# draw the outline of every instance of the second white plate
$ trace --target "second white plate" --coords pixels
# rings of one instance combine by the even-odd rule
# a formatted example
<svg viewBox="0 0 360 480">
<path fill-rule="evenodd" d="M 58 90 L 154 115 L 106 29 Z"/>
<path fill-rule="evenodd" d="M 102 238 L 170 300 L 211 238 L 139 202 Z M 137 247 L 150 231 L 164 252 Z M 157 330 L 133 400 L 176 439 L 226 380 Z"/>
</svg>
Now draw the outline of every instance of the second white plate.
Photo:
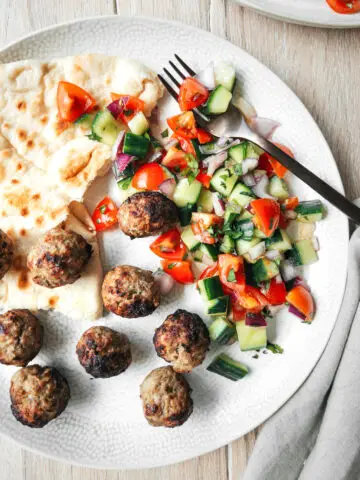
<svg viewBox="0 0 360 480">
<path fill-rule="evenodd" d="M 312 26 L 319 26 L 331 28 L 351 28 L 360 27 L 360 13 L 347 15 L 334 12 L 328 5 L 325 0 L 237 0 L 233 0 L 240 4 L 251 8 L 263 14 L 285 21 Z"/>
</svg>

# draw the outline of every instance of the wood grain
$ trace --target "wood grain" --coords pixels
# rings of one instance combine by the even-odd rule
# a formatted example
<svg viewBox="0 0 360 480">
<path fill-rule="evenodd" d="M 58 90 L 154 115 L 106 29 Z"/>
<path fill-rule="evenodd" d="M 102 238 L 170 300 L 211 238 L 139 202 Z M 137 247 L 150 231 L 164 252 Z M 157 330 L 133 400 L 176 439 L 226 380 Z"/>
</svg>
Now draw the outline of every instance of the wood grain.
<svg viewBox="0 0 360 480">
<path fill-rule="evenodd" d="M 53 24 L 86 16 L 111 14 L 156 16 L 179 21 L 209 30 L 243 48 L 267 65 L 287 83 L 303 101 L 321 128 L 336 158 L 349 198 L 360 196 L 360 163 L 357 158 L 360 147 L 360 138 L 358 132 L 360 105 L 360 95 L 358 87 L 358 66 L 360 62 L 360 53 L 357 30 L 323 30 L 292 25 L 265 18 L 228 0 L 56 0 L 1 0 L 0 19 L 0 47 L 32 31 Z M 230 445 L 210 454 L 174 466 L 142 471 L 123 472 L 92 470 L 73 466 L 50 460 L 26 451 L 4 438 L 0 438 L 0 480 L 184 480 L 238 480 L 243 472 L 255 442 L 258 429 Z"/>
</svg>

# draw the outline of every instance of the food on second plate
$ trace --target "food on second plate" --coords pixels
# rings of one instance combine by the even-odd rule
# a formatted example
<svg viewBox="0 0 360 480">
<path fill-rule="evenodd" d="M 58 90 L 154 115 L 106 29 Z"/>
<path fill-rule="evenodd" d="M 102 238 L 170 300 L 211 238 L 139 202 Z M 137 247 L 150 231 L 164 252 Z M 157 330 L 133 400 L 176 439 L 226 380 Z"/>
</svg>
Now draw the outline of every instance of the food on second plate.
<svg viewBox="0 0 360 480">
<path fill-rule="evenodd" d="M 342 14 L 353 14 L 359 12 L 360 12 L 360 0 L 326 0 L 329 6 L 336 12 Z"/>
<path fill-rule="evenodd" d="M 175 313 L 168 316 L 160 327 L 155 330 L 153 341 L 157 354 L 166 361 L 172 364 L 173 368 L 176 372 L 184 373 L 189 372 L 203 362 L 210 345 L 210 339 L 207 327 L 200 317 L 196 314 L 179 309 Z"/>
<path fill-rule="evenodd" d="M 130 342 L 127 336 L 110 328 L 102 326 L 96 326 L 90 328 L 83 333 L 76 347 L 76 352 L 80 363 L 87 373 L 96 378 L 107 378 L 118 375 L 126 370 L 129 366 L 132 359 Z"/>
<path fill-rule="evenodd" d="M 102 296 L 105 308 L 122 317 L 133 318 L 148 316 L 160 305 L 160 289 L 151 271 L 128 265 L 122 265 L 114 268 L 107 273 L 104 279 L 102 289 Z"/>
<path fill-rule="evenodd" d="M 14 253 L 13 243 L 6 233 L 0 230 L 0 281 L 11 267 L 13 259 Z"/>
<path fill-rule="evenodd" d="M 0 363 L 7 365 L 25 366 L 38 354 L 41 348 L 43 340 L 43 329 L 37 317 L 27 310 L 12 310 L 0 315 Z"/>
<path fill-rule="evenodd" d="M 12 412 L 16 419 L 24 425 L 34 428 L 39 428 L 43 427 L 62 413 L 66 407 L 70 398 L 70 389 L 67 381 L 57 369 L 53 367 L 44 367 L 37 365 L 30 365 L 19 370 L 12 376 L 10 389 L 11 407 Z"/>
<path fill-rule="evenodd" d="M 176 427 L 182 425 L 189 417 L 193 410 L 193 402 L 191 396 L 191 388 L 183 375 L 174 371 L 172 367 L 168 366 L 155 369 L 150 372 L 143 381 L 140 387 L 140 396 L 142 400 L 144 416 L 152 426 Z"/>
<path fill-rule="evenodd" d="M 96 178 L 105 175 L 111 166 L 120 132 L 127 126 L 138 131 L 140 124 L 146 125 L 152 110 L 163 93 L 163 88 L 154 71 L 134 60 L 95 54 L 88 54 L 45 61 L 29 60 L 0 65 L 0 110 L 1 122 L 0 145 L 0 227 L 12 240 L 15 248 L 13 265 L 3 278 L 0 296 L 0 307 L 5 310 L 16 308 L 40 309 L 52 309 L 75 318 L 98 319 L 102 311 L 100 286 L 102 273 L 94 225 L 86 220 L 83 225 L 88 234 L 83 237 L 93 246 L 93 254 L 83 276 L 69 288 L 63 288 L 56 293 L 33 282 L 26 267 L 26 257 L 31 249 L 44 234 L 64 221 L 73 223 L 72 208 L 76 202 L 82 202 L 86 191 Z M 7 259 L 0 250 L 1 261 L 8 265 Z"/>
<path fill-rule="evenodd" d="M 92 248 L 82 236 L 72 231 L 67 230 L 63 224 L 49 231 L 30 251 L 28 255 L 27 265 L 31 273 L 32 279 L 36 284 L 49 288 L 55 288 L 74 283 L 81 275 L 82 271 L 89 261 L 92 253 Z"/>
<path fill-rule="evenodd" d="M 120 207 L 118 213 L 119 226 L 124 233 L 131 237 L 145 237 L 160 234 L 174 227 L 178 220 L 178 215 L 176 206 L 169 198 L 158 192 L 146 191 L 137 193 L 127 199 Z"/>
</svg>

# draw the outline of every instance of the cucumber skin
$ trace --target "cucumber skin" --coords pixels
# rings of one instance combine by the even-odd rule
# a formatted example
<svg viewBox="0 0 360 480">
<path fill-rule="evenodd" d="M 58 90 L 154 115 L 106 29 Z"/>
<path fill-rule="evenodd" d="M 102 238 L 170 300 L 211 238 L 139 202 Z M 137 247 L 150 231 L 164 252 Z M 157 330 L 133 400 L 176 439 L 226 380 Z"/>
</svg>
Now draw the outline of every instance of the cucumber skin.
<svg viewBox="0 0 360 480">
<path fill-rule="evenodd" d="M 150 142 L 146 137 L 127 132 L 125 135 L 123 150 L 124 153 L 140 158 L 144 158 L 149 150 Z"/>
<path fill-rule="evenodd" d="M 186 226 L 190 224 L 192 215 L 193 212 L 196 211 L 196 204 L 188 204 L 187 206 L 183 207 L 178 207 L 178 209 L 179 221 L 181 226 Z"/>
<path fill-rule="evenodd" d="M 246 376 L 249 372 L 248 368 L 244 365 L 231 359 L 230 357 L 225 354 L 219 354 L 210 364 L 207 368 L 207 370 L 225 377 L 233 381 L 239 380 Z"/>
<path fill-rule="evenodd" d="M 217 274 L 216 276 L 201 280 L 198 281 L 198 287 L 200 294 L 205 301 L 213 300 L 224 295 L 222 287 L 219 276 Z M 210 289 L 213 292 L 209 292 Z M 208 288 L 207 286 L 208 283 Z"/>
</svg>

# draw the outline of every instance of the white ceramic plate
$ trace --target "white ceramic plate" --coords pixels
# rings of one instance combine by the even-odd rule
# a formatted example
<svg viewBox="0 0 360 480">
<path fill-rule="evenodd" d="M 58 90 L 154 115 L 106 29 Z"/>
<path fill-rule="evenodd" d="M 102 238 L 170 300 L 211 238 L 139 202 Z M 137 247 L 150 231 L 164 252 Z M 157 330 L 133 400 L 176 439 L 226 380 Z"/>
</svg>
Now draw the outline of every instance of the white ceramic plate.
<svg viewBox="0 0 360 480">
<path fill-rule="evenodd" d="M 247 6 L 269 16 L 286 21 L 308 25 L 338 28 L 352 28 L 360 26 L 360 13 L 354 14 L 339 14 L 333 11 L 328 5 L 325 0 L 233 0 L 244 6 Z"/>
<path fill-rule="evenodd" d="M 227 349 L 232 356 L 246 363 L 252 371 L 243 381 L 232 382 L 206 371 L 206 366 L 219 350 L 213 347 L 204 364 L 187 377 L 193 389 L 194 413 L 183 426 L 175 429 L 153 428 L 144 420 L 139 395 L 139 384 L 150 370 L 165 363 L 156 356 L 152 343 L 153 331 L 167 315 L 180 307 L 202 314 L 202 303 L 193 286 L 177 289 L 151 317 L 141 319 L 127 320 L 108 314 L 101 322 L 128 333 L 133 345 L 133 364 L 123 375 L 106 380 L 93 380 L 82 370 L 75 356 L 75 345 L 82 332 L 91 325 L 86 319 L 81 322 L 49 314 L 42 315 L 46 331 L 45 345 L 35 362 L 58 366 L 70 382 L 72 398 L 67 410 L 57 419 L 42 429 L 30 429 L 16 422 L 10 413 L 8 391 L 10 377 L 16 368 L 0 366 L 0 431 L 27 447 L 48 456 L 78 464 L 106 468 L 145 468 L 181 461 L 215 449 L 247 433 L 271 416 L 301 385 L 317 362 L 331 334 L 341 301 L 345 282 L 348 241 L 348 225 L 345 217 L 330 207 L 328 218 L 319 224 L 317 232 L 321 244 L 320 261 L 305 272 L 317 302 L 318 313 L 312 326 L 301 324 L 297 318 L 284 311 L 270 327 L 270 338 L 285 348 L 284 355 L 261 354 L 259 359 L 252 359 L 252 353 L 242 353 L 236 344 Z M 140 59 L 159 70 L 176 51 L 195 68 L 205 67 L 209 61 L 227 60 L 236 66 L 246 94 L 253 102 L 261 116 L 269 116 L 281 122 L 276 138 L 290 146 L 298 159 L 339 190 L 343 190 L 337 167 L 324 138 L 310 115 L 297 97 L 280 79 L 244 51 L 227 42 L 208 33 L 178 23 L 142 18 L 102 17 L 50 28 L 19 41 L 0 52 L 0 63 L 22 59 L 52 57 L 91 52 L 130 56 Z M 150 239 L 129 241 L 120 231 L 103 234 L 103 261 L 106 269 L 115 264 L 128 263 L 156 269 L 160 261 L 147 249 Z M 87 196 L 91 208 L 106 192 L 109 184 L 112 195 L 117 195 L 110 177 L 100 180 Z M 312 199 L 318 196 L 299 181 L 291 178 L 293 191 L 303 199 Z M 165 112 L 176 106 L 169 98 L 164 104 Z"/>
</svg>

